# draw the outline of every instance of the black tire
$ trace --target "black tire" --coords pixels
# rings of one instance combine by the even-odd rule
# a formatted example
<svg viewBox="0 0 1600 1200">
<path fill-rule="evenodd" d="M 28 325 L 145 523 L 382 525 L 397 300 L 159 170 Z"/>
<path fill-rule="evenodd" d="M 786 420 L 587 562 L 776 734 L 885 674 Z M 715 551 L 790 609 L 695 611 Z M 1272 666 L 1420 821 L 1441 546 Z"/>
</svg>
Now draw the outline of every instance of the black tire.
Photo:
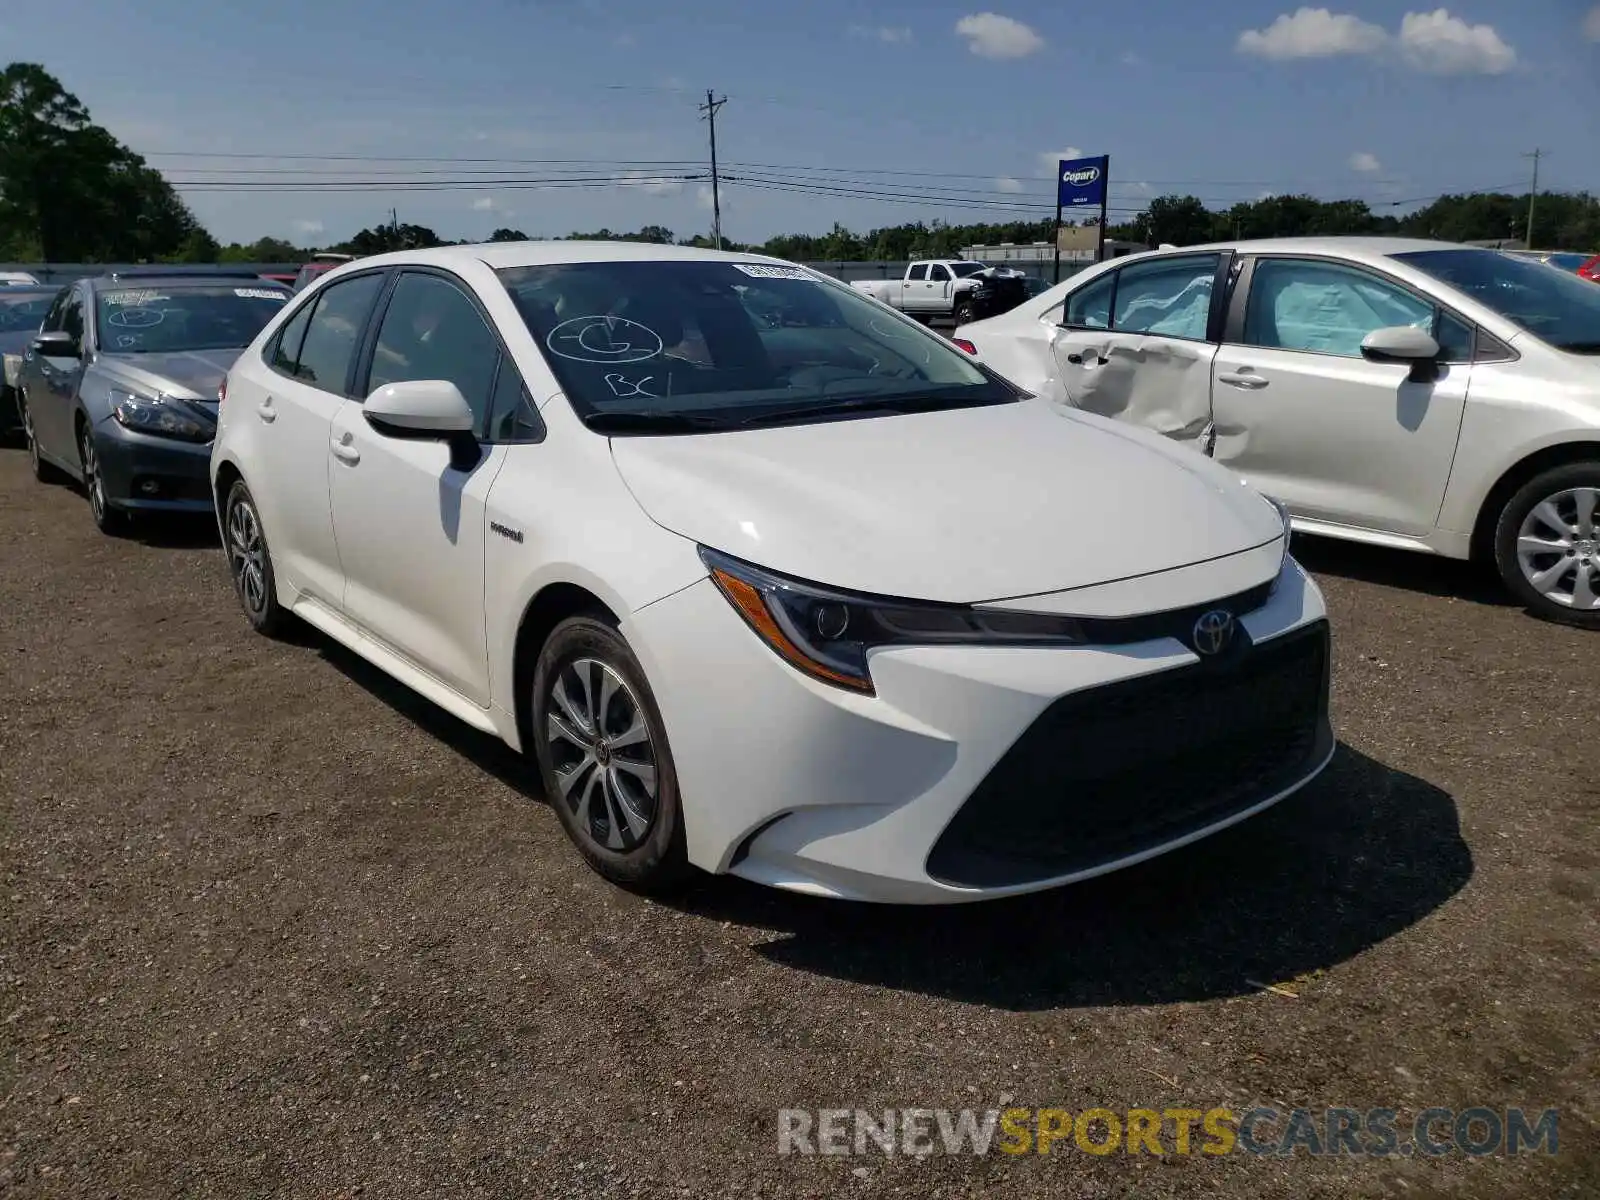
<svg viewBox="0 0 1600 1200">
<path fill-rule="evenodd" d="M 222 528 L 224 547 L 236 596 L 253 628 L 264 636 L 279 637 L 288 623 L 290 614 L 279 604 L 270 551 L 257 508 L 244 480 L 235 480 L 225 500 Z"/>
<path fill-rule="evenodd" d="M 1503 506 L 1495 527 L 1494 550 L 1496 566 L 1507 588 L 1535 615 L 1554 622 L 1590 629 L 1600 629 L 1600 462 L 1578 462 L 1555 467 L 1538 474 L 1516 490 Z M 1518 544 L 1527 524 L 1530 535 L 1550 542 L 1551 550 L 1531 553 L 1525 561 Z M 1560 529 L 1534 514 L 1548 503 Z M 1545 588 L 1537 586 L 1529 574 L 1545 573 Z M 1585 604 L 1584 579 L 1596 600 Z M 1569 569 L 1554 573 L 1564 563 Z"/>
<path fill-rule="evenodd" d="M 95 525 L 104 535 L 121 538 L 131 532 L 132 518 L 127 512 L 112 505 L 107 495 L 98 464 L 98 456 L 91 431 L 87 423 L 80 421 L 78 427 L 78 446 L 83 487 Z"/>
<path fill-rule="evenodd" d="M 32 474 L 37 481 L 44 483 L 61 483 L 66 481 L 66 475 L 56 467 L 43 459 L 39 451 L 33 428 L 31 416 L 24 398 L 18 392 L 17 403 L 24 442 L 29 455 Z"/>
<path fill-rule="evenodd" d="M 957 327 L 969 323 L 976 319 L 975 307 L 970 300 L 962 300 L 956 304 L 953 313 L 953 319 Z"/>
<path fill-rule="evenodd" d="M 575 846 L 598 875 L 631 890 L 656 894 L 679 886 L 691 876 L 676 777 L 659 709 L 639 662 L 615 627 L 596 617 L 576 616 L 560 622 L 540 650 L 533 673 L 528 736 L 546 797 Z M 599 736 L 582 724 L 600 709 L 600 695 L 609 695 L 611 704 L 601 715 Z M 643 744 L 623 740 L 634 730 L 633 718 L 638 717 L 647 739 Z M 552 716 L 574 736 L 564 738 L 553 731 Z M 654 795 L 650 795 L 644 778 L 653 777 Z"/>
</svg>

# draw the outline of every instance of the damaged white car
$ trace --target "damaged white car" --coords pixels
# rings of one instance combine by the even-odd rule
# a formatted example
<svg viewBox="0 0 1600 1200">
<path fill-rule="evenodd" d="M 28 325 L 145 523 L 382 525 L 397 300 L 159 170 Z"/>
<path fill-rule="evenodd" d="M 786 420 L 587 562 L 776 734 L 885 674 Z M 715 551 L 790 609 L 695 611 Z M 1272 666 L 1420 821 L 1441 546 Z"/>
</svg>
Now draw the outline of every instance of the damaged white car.
<svg viewBox="0 0 1600 1200">
<path fill-rule="evenodd" d="M 956 343 L 1020 386 L 1068 405 L 1153 429 L 1230 467 L 1290 509 L 1296 530 L 1457 558 L 1493 561 L 1508 587 L 1536 614 L 1600 629 L 1600 290 L 1584 280 L 1497 251 L 1433 241 L 1387 238 L 1323 238 L 1244 242 L 1162 250 L 1100 263 L 1001 316 L 957 328 Z"/>
</svg>

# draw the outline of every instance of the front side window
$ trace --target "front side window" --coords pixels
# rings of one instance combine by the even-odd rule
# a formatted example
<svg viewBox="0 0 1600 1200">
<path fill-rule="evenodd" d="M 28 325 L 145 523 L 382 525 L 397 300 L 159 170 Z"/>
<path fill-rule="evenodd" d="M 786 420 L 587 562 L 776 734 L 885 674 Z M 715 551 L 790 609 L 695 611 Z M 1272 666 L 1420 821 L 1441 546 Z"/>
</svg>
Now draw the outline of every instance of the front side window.
<svg viewBox="0 0 1600 1200">
<path fill-rule="evenodd" d="M 1243 338 L 1246 345 L 1360 358 L 1363 339 L 1377 329 L 1408 325 L 1431 333 L 1435 331 L 1435 306 L 1398 286 L 1362 270 L 1333 263 L 1286 259 L 1262 259 L 1255 264 L 1246 311 Z"/>
<path fill-rule="evenodd" d="M 285 288 L 264 283 L 242 287 L 230 284 L 132 286 L 100 291 L 96 298 L 98 339 L 101 349 L 114 354 L 152 354 L 241 348 L 249 344 L 291 297 Z"/>
<path fill-rule="evenodd" d="M 594 262 L 501 269 L 498 274 L 576 413 L 594 428 L 614 432 L 729 428 L 821 419 L 853 412 L 863 415 L 971 406 L 1015 400 L 1019 393 L 973 363 L 947 340 L 889 312 L 866 295 L 796 267 L 718 260 Z"/>
<path fill-rule="evenodd" d="M 81 291 L 74 290 L 69 296 L 61 317 L 62 329 L 81 341 L 85 330 L 84 313 L 84 303 Z"/>
<path fill-rule="evenodd" d="M 1421 271 L 1484 306 L 1557 349 L 1580 354 L 1600 354 L 1600 288 L 1593 282 L 1546 264 L 1485 249 L 1459 248 L 1395 254 L 1395 258 Z"/>
<path fill-rule="evenodd" d="M 54 332 L 63 330 L 62 324 L 66 307 L 74 289 L 66 288 L 57 293 L 47 312 L 40 328 L 40 332 Z"/>
<path fill-rule="evenodd" d="M 1202 340 L 1207 336 L 1215 276 L 1220 263 L 1220 255 L 1208 254 L 1142 261 L 1121 268 L 1117 275 L 1112 329 L 1119 332 L 1139 333 Z"/>
<path fill-rule="evenodd" d="M 313 387 L 339 395 L 345 394 L 349 372 L 373 306 L 384 282 L 382 274 L 371 274 L 342 281 L 323 290 L 317 299 L 303 339 L 294 372 L 296 378 Z"/>
<path fill-rule="evenodd" d="M 440 276 L 407 271 L 398 280 L 382 321 L 374 349 L 367 393 L 387 384 L 423 380 L 447 380 L 455 384 L 474 413 L 477 428 L 482 429 L 487 421 L 500 345 L 471 300 L 458 287 Z"/>
<path fill-rule="evenodd" d="M 544 424 L 517 368 L 508 356 L 502 353 L 491 400 L 488 439 L 494 442 L 525 442 L 542 440 L 545 430 Z"/>
</svg>

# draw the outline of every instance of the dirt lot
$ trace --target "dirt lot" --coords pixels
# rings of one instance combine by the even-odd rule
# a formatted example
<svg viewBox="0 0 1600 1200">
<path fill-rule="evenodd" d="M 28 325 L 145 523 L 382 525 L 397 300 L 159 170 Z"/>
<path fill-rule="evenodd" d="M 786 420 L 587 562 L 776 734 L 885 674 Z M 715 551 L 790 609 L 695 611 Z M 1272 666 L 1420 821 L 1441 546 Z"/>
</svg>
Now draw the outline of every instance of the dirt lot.
<svg viewBox="0 0 1600 1200">
<path fill-rule="evenodd" d="M 864 910 L 709 879 L 671 906 L 607 888 L 581 866 L 513 755 L 432 710 L 316 634 L 278 645 L 250 634 L 228 588 L 222 556 L 204 526 L 168 526 L 142 542 L 101 538 L 74 491 L 33 484 L 20 450 L 0 457 L 0 1186 L 18 1196 L 1121 1196 L 1594 1196 L 1600 1188 L 1596 1054 L 1600 1033 L 1594 682 L 1599 639 L 1532 621 L 1466 568 L 1310 542 L 1296 550 L 1324 583 L 1336 623 L 1336 717 L 1344 748 L 1319 783 L 1264 818 L 1151 865 L 1041 898 L 949 910 Z M 1051 1156 L 778 1157 L 778 1108 L 1090 1107 L 1559 1107 L 1557 1155 L 1365 1159 L 1088 1155 L 1063 1142 Z"/>
</svg>

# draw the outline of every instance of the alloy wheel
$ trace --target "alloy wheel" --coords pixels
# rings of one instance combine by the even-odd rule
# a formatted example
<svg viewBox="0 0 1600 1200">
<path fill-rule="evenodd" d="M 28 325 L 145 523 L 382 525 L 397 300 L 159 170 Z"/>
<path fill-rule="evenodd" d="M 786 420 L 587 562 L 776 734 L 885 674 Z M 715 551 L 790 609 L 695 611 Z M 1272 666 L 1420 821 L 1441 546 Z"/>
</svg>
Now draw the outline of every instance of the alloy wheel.
<svg viewBox="0 0 1600 1200">
<path fill-rule="evenodd" d="M 241 600 L 251 616 L 259 616 L 265 611 L 268 601 L 265 562 L 265 551 L 258 518 L 252 505 L 246 500 L 237 499 L 228 511 L 227 528 L 230 568 Z"/>
<path fill-rule="evenodd" d="M 574 816 L 576 827 L 598 846 L 613 852 L 627 853 L 647 840 L 658 813 L 656 752 L 640 700 L 615 668 L 595 658 L 578 658 L 556 673 L 548 700 L 545 735 L 559 793 L 557 799 Z"/>
<path fill-rule="evenodd" d="M 80 457 L 83 471 L 85 488 L 95 522 L 104 525 L 108 509 L 104 485 L 99 470 L 98 458 L 92 434 L 85 428 L 80 435 Z"/>
<path fill-rule="evenodd" d="M 1534 505 L 1522 522 L 1516 542 L 1517 562 L 1527 583 L 1546 600 L 1578 612 L 1600 612 L 1600 536 L 1596 524 L 1597 509 L 1600 505 L 1600 487 L 1574 487 L 1557 492 Z"/>
</svg>

